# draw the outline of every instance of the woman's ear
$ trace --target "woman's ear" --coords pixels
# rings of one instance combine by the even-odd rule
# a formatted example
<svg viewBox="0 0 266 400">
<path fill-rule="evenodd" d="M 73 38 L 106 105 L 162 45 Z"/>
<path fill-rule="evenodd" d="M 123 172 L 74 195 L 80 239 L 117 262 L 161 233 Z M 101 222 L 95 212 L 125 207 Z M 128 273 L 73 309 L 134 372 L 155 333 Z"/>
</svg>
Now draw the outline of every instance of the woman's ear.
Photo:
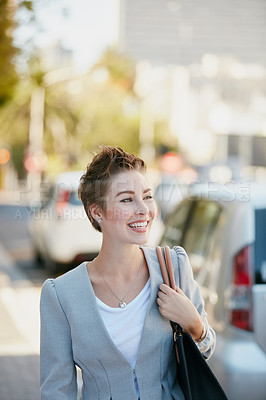
<svg viewBox="0 0 266 400">
<path fill-rule="evenodd" d="M 89 207 L 89 209 L 91 214 L 94 219 L 99 222 L 100 221 L 102 220 L 102 211 L 99 207 L 98 205 L 94 204 Z"/>
</svg>

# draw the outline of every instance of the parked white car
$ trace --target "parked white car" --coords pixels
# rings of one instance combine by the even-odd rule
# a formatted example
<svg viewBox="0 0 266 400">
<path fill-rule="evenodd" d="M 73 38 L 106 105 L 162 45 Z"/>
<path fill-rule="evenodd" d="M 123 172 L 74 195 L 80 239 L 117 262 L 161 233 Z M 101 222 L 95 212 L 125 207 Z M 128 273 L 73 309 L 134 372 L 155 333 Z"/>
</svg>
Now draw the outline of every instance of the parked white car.
<svg viewBox="0 0 266 400">
<path fill-rule="evenodd" d="M 218 186 L 214 184 L 195 185 L 190 189 L 193 194 L 182 201 L 168 219 L 160 245 L 180 245 L 184 247 L 189 255 L 195 278 L 200 285 L 209 319 L 217 334 L 217 344 L 215 352 L 209 362 L 225 390 L 230 400 L 266 400 L 266 184 L 242 182 Z"/>
<path fill-rule="evenodd" d="M 102 235 L 93 228 L 85 212 L 82 204 L 78 197 L 78 191 L 79 180 L 83 172 L 79 171 L 65 173 L 60 175 L 51 189 L 47 200 L 40 209 L 34 214 L 29 222 L 29 231 L 36 257 L 44 261 L 50 268 L 56 270 L 62 264 L 77 264 L 85 259 L 90 260 L 98 254 L 101 245 Z"/>
</svg>

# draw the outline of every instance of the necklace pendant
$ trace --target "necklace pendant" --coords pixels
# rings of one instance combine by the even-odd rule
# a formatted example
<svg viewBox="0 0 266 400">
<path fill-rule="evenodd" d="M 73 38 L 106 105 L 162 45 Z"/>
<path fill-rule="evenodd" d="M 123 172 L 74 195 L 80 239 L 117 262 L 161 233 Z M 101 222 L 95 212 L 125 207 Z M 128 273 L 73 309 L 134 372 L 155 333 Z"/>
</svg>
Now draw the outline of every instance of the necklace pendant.
<svg viewBox="0 0 266 400">
<path fill-rule="evenodd" d="M 119 305 L 121 309 L 122 308 L 124 308 L 128 305 L 127 304 L 125 301 L 120 301 Z"/>
</svg>

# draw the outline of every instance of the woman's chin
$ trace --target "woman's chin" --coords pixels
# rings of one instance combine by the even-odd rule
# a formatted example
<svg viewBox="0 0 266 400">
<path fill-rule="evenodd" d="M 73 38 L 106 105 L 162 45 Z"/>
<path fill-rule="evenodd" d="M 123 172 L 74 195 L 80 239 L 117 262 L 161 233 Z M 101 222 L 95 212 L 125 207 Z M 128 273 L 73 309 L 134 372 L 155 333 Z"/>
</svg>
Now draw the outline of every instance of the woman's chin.
<svg viewBox="0 0 266 400">
<path fill-rule="evenodd" d="M 143 245 L 147 243 L 149 239 L 149 236 L 144 235 L 146 236 L 140 237 L 139 236 L 138 240 L 136 240 L 136 244 Z"/>
</svg>

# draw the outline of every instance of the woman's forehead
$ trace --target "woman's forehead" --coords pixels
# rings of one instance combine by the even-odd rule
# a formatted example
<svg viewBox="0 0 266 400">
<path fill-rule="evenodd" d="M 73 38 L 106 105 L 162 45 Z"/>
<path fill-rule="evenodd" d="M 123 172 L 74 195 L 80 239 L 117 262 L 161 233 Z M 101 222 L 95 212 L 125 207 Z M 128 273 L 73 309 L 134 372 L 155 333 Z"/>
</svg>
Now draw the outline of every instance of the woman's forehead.
<svg viewBox="0 0 266 400">
<path fill-rule="evenodd" d="M 148 188 L 149 188 L 149 184 L 145 175 L 142 173 L 138 171 L 126 171 L 120 173 L 113 177 L 110 183 L 110 189 L 114 192 L 118 192 L 127 190 L 130 191 L 144 190 Z"/>
</svg>

